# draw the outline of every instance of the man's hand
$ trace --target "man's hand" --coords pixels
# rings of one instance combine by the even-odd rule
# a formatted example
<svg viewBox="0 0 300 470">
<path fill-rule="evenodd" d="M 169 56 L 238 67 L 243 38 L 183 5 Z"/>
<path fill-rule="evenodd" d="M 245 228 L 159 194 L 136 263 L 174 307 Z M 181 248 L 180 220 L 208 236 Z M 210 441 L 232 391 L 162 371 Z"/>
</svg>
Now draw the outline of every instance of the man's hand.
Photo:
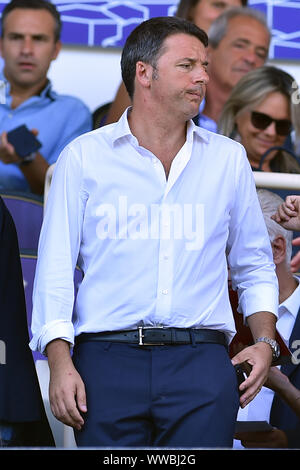
<svg viewBox="0 0 300 470">
<path fill-rule="evenodd" d="M 281 430 L 275 428 L 269 431 L 251 432 L 244 432 L 236 433 L 234 437 L 236 439 L 241 440 L 242 445 L 246 448 L 288 448 L 288 443 L 286 434 Z"/>
<path fill-rule="evenodd" d="M 246 380 L 239 386 L 240 391 L 243 392 L 240 398 L 240 406 L 243 408 L 248 405 L 259 392 L 267 378 L 272 359 L 272 352 L 270 347 L 267 343 L 260 342 L 244 349 L 233 357 L 232 360 L 233 365 L 242 364 L 245 369 L 248 376 Z"/>
<path fill-rule="evenodd" d="M 287 196 L 285 202 L 280 205 L 277 210 L 276 215 L 275 213 L 271 218 L 288 230 L 293 230 L 295 231 L 300 230 L 300 196 L 290 195 L 292 196 Z"/>
<path fill-rule="evenodd" d="M 300 250 L 292 259 L 290 264 L 291 270 L 291 271 L 295 273 L 299 271 L 300 267 Z M 296 237 L 292 242 L 292 245 L 295 246 L 300 246 L 300 237 Z"/>
<path fill-rule="evenodd" d="M 63 423 L 76 429 L 80 430 L 84 424 L 84 420 L 81 414 L 87 412 L 85 388 L 84 384 L 80 376 L 74 366 L 69 351 L 68 343 L 61 340 L 55 340 L 47 345 L 47 351 L 50 370 L 50 377 L 49 396 L 51 409 L 55 417 Z"/>
<path fill-rule="evenodd" d="M 14 146 L 8 142 L 7 137 L 7 132 L 3 132 L 1 135 L 0 144 L 0 159 L 1 159 L 3 163 L 7 164 L 18 163 L 21 161 L 21 158 L 16 154 Z"/>
<path fill-rule="evenodd" d="M 25 166 L 23 165 L 19 167 L 27 181 L 33 193 L 43 195 L 44 191 L 45 176 L 49 165 L 48 163 L 38 151 L 36 157 L 30 164 Z M 18 164 L 22 162 L 22 158 L 17 155 L 13 146 L 8 142 L 7 137 L 7 132 L 2 132 L 0 139 L 0 159 L 3 163 L 7 164 L 11 164 L 16 163 Z M 31 129 L 31 131 L 36 137 L 38 134 L 38 129 Z"/>
</svg>

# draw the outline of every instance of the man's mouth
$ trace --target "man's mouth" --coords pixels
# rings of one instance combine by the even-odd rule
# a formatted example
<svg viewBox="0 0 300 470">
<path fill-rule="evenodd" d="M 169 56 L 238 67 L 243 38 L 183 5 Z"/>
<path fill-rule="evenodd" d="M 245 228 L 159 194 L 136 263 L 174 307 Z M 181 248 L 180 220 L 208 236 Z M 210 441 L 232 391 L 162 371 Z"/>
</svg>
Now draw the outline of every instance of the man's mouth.
<svg viewBox="0 0 300 470">
<path fill-rule="evenodd" d="M 198 91 L 200 90 L 190 90 L 189 89 L 188 94 L 194 97 L 199 100 L 203 98 L 203 94 L 204 94 L 202 90 Z"/>
<path fill-rule="evenodd" d="M 23 61 L 18 63 L 19 68 L 27 70 L 31 70 L 35 68 L 35 64 L 31 62 Z"/>
<path fill-rule="evenodd" d="M 245 74 L 251 71 L 253 69 L 250 67 L 237 67 L 232 70 L 235 72 Z"/>
</svg>

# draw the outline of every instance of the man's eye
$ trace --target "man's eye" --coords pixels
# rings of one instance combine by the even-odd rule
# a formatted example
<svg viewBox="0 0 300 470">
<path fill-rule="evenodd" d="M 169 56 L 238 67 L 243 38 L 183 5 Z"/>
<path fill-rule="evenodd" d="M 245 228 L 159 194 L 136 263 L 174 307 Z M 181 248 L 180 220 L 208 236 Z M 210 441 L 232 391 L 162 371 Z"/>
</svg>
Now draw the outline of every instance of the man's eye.
<svg viewBox="0 0 300 470">
<path fill-rule="evenodd" d="M 267 53 L 263 51 L 256 51 L 256 53 L 257 57 L 265 61 L 267 57 Z"/>
<path fill-rule="evenodd" d="M 246 46 L 246 44 L 244 43 L 234 43 L 234 46 L 238 48 L 244 49 Z"/>
<path fill-rule="evenodd" d="M 212 4 L 214 7 L 222 10 L 226 8 L 226 4 L 225 3 L 220 1 L 221 2 L 213 2 Z"/>
<path fill-rule="evenodd" d="M 182 63 L 184 64 L 179 64 L 180 67 L 187 69 L 191 68 L 193 66 L 189 63 Z"/>
<path fill-rule="evenodd" d="M 19 40 L 23 39 L 23 37 L 19 35 L 10 35 L 9 38 L 11 40 Z"/>
</svg>

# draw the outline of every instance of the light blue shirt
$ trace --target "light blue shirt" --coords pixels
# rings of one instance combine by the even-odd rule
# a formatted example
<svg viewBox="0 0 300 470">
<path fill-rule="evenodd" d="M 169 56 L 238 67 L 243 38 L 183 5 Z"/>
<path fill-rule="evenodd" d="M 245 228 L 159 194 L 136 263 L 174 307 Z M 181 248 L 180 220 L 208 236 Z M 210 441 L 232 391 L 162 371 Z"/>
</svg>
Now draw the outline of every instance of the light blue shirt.
<svg viewBox="0 0 300 470">
<path fill-rule="evenodd" d="M 33 298 L 32 348 L 43 351 L 48 342 L 56 338 L 62 338 L 73 344 L 75 336 L 81 333 L 128 329 L 143 325 L 149 326 L 200 327 L 222 330 L 231 339 L 236 332 L 227 287 L 227 258 L 231 269 L 233 287 L 239 290 L 239 307 L 246 316 L 262 310 L 277 314 L 278 288 L 269 238 L 258 201 L 252 172 L 243 147 L 230 139 L 199 128 L 189 121 L 186 142 L 174 158 L 167 180 L 162 163 L 154 154 L 142 147 L 131 133 L 125 112 L 119 122 L 101 128 L 77 138 L 64 149 L 56 164 L 48 198 L 40 240 Z M 72 318 L 74 296 L 73 275 L 77 260 L 85 275 L 77 293 L 75 313 Z"/>
<path fill-rule="evenodd" d="M 50 81 L 39 96 L 33 96 L 14 109 L 11 108 L 10 84 L 7 81 L 2 73 L 0 73 L 0 80 L 5 81 L 5 103 L 0 105 L 0 134 L 4 131 L 9 131 L 25 123 L 29 129 L 36 129 L 39 131 L 38 138 L 42 144 L 42 146 L 39 151 L 46 161 L 50 164 L 55 163 L 63 148 L 71 141 L 78 136 L 92 129 L 92 119 L 90 111 L 85 104 L 75 97 L 58 94 L 52 90 Z M 17 164 L 4 164 L 0 159 L 0 189 L 30 192 L 29 184 Z"/>
<path fill-rule="evenodd" d="M 216 122 L 211 118 L 202 113 L 205 107 L 205 98 L 204 98 L 201 103 L 199 108 L 199 112 L 198 116 L 197 123 L 198 126 L 215 133 L 219 132 L 218 131 L 218 127 Z"/>
</svg>

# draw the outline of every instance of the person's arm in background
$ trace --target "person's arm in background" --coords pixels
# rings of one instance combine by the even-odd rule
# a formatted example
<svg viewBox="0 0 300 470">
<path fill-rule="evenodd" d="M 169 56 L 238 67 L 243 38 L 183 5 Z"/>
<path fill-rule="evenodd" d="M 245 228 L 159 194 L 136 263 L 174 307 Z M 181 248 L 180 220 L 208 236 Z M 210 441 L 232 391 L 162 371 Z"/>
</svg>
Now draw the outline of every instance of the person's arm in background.
<svg viewBox="0 0 300 470">
<path fill-rule="evenodd" d="M 300 196 L 293 195 L 287 196 L 285 202 L 279 206 L 277 212 L 272 217 L 277 223 L 281 225 L 288 230 L 299 231 L 300 229 Z M 300 251 L 291 259 L 291 268 L 292 272 L 298 272 L 300 265 Z M 300 237 L 293 239 L 292 245 L 296 246 L 300 246 Z"/>
<path fill-rule="evenodd" d="M 272 218 L 279 224 L 288 230 L 292 230 L 295 231 L 300 230 L 300 196 L 292 195 L 287 196 L 285 202 L 280 205 L 277 210 L 276 214 L 274 214 Z"/>
<path fill-rule="evenodd" d="M 297 415 L 300 420 L 300 390 L 295 387 L 290 381 L 288 377 L 284 374 L 276 367 L 271 367 L 269 373 L 268 378 L 264 386 L 267 387 L 277 393 L 291 408 Z"/>
<path fill-rule="evenodd" d="M 297 415 L 300 419 L 300 391 L 290 382 L 289 378 L 276 367 L 271 367 L 268 376 L 267 380 L 264 385 L 266 387 L 272 390 L 279 395 L 281 399 L 285 401 L 286 403 Z M 235 434 L 235 438 L 240 440 L 245 448 L 284 448 L 288 447 L 288 437 L 284 431 L 279 429 L 273 428 L 272 430 L 261 432 L 243 432 Z"/>
<path fill-rule="evenodd" d="M 20 169 L 29 183 L 30 188 L 32 192 L 39 195 L 43 194 L 45 178 L 46 172 L 49 166 L 48 162 L 44 159 L 41 153 L 37 152 L 34 159 L 26 164 L 22 163 L 22 158 L 18 156 L 12 144 L 7 141 L 7 133 L 3 132 L 1 135 L 0 148 L 0 158 L 4 164 L 12 164 L 17 163 Z M 39 133 L 35 130 L 32 130 L 33 134 L 36 135 Z"/>
<path fill-rule="evenodd" d="M 295 273 L 299 271 L 300 267 L 300 250 L 292 259 L 290 265 L 291 267 L 291 271 Z M 292 245 L 295 246 L 300 246 L 300 237 L 296 237 L 292 242 Z"/>
</svg>

